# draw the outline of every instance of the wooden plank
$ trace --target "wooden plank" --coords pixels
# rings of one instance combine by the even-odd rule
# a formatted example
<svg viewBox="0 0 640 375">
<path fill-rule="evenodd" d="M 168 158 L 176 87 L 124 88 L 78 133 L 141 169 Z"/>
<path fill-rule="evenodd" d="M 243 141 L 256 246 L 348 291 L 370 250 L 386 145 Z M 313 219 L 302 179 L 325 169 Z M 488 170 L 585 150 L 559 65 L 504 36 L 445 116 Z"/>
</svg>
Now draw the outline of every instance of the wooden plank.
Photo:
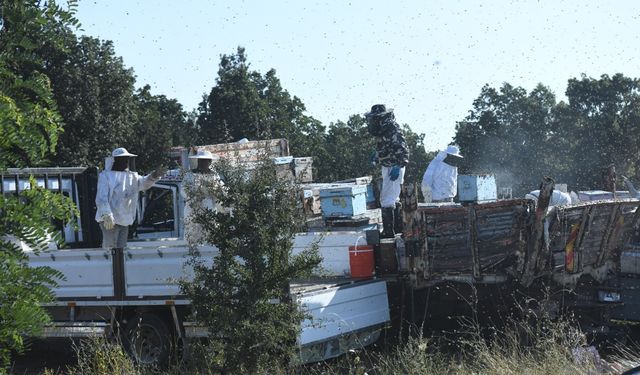
<svg viewBox="0 0 640 375">
<path fill-rule="evenodd" d="M 607 222 L 606 228 L 603 234 L 602 239 L 601 245 L 599 250 L 596 264 L 598 267 L 602 265 L 609 251 L 609 246 L 611 235 L 618 223 L 618 220 L 620 216 L 620 205 L 616 204 L 612 209 L 611 213 Z"/>
<path fill-rule="evenodd" d="M 589 206 L 583 211 L 580 223 L 579 231 L 580 231 L 576 240 L 573 251 L 574 251 L 574 264 L 578 267 L 574 266 L 574 272 L 582 271 L 581 262 L 581 253 L 580 251 L 585 234 L 588 232 L 586 226 L 589 219 L 594 206 Z"/>
<path fill-rule="evenodd" d="M 545 177 L 540 186 L 540 192 L 536 209 L 534 225 L 532 229 L 531 241 L 525 262 L 523 273 L 521 277 L 521 284 L 527 287 L 531 284 L 538 275 L 538 271 L 540 268 L 541 258 L 540 254 L 544 249 L 544 221 L 546 213 L 550 200 L 554 185 L 553 178 Z"/>
<path fill-rule="evenodd" d="M 469 209 L 469 247 L 471 251 L 472 261 L 472 266 L 473 274 L 476 279 L 480 278 L 480 262 L 478 254 L 477 234 L 476 225 L 476 213 L 473 204 Z"/>
</svg>

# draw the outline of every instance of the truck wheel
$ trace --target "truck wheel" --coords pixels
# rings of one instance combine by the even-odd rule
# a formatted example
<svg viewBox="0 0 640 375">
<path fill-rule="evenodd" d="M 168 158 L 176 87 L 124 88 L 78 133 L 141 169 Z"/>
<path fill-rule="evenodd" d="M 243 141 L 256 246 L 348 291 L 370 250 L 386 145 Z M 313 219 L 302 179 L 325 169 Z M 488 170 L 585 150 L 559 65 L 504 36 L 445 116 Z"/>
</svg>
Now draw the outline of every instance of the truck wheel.
<svg viewBox="0 0 640 375">
<path fill-rule="evenodd" d="M 139 364 L 160 367 L 167 367 L 172 353 L 172 334 L 164 321 L 159 316 L 149 313 L 135 315 L 127 324 L 125 330 L 124 344 L 125 348 L 131 357 Z"/>
</svg>

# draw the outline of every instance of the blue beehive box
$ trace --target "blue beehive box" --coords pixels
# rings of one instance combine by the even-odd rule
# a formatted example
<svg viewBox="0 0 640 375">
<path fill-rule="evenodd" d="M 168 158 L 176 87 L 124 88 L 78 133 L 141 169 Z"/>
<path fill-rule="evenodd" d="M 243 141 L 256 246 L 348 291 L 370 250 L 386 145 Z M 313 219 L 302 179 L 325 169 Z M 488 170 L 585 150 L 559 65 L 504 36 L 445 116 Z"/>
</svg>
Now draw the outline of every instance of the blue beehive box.
<svg viewBox="0 0 640 375">
<path fill-rule="evenodd" d="M 365 186 L 367 187 L 366 194 L 366 203 L 369 204 L 375 204 L 376 200 L 373 184 L 374 183 L 370 183 Z"/>
<path fill-rule="evenodd" d="M 457 180 L 458 200 L 461 202 L 484 202 L 497 200 L 497 189 L 495 175 L 459 175 Z"/>
<path fill-rule="evenodd" d="M 322 213 L 324 218 L 337 217 L 350 217 L 366 213 L 366 193 L 367 189 L 366 185 L 353 185 L 349 186 L 328 188 L 320 190 L 320 196 Z"/>
</svg>

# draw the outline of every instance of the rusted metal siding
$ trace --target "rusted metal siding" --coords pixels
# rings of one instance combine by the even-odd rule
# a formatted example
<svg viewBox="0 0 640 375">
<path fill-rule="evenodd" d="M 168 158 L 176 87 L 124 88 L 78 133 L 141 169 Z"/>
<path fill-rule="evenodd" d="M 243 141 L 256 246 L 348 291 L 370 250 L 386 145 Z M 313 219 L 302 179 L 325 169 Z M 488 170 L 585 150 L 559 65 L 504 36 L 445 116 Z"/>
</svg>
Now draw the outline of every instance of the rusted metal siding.
<svg viewBox="0 0 640 375">
<path fill-rule="evenodd" d="M 549 249 L 552 262 L 549 266 L 554 272 L 557 279 L 566 276 L 585 273 L 600 279 L 604 276 L 602 272 L 596 273 L 592 271 L 607 265 L 610 269 L 605 272 L 613 272 L 619 265 L 619 252 L 630 236 L 638 219 L 636 209 L 640 203 L 636 199 L 613 201 L 597 201 L 574 206 L 558 207 L 547 216 L 549 224 Z"/>
<path fill-rule="evenodd" d="M 446 206 L 433 206 L 417 205 L 414 188 L 405 189 L 404 212 L 403 222 L 405 230 L 404 235 L 407 245 L 407 264 L 416 286 L 426 285 L 436 280 L 458 277 L 479 281 L 490 275 L 514 273 L 505 269 L 517 266 L 524 251 L 528 232 L 528 219 L 534 207 L 533 202 L 529 200 L 509 200 L 463 206 L 458 205 Z"/>
<path fill-rule="evenodd" d="M 509 200 L 468 205 L 433 206 L 417 205 L 414 188 L 405 189 L 403 224 L 404 222 L 408 271 L 416 287 L 428 285 L 441 280 L 466 280 L 470 282 L 485 282 L 489 276 L 497 280 L 513 277 L 527 287 L 537 278 L 548 275 L 561 284 L 570 287 L 583 275 L 590 275 L 599 281 L 610 277 L 619 265 L 619 252 L 633 232 L 640 218 L 639 201 L 635 199 L 588 202 L 572 206 L 543 208 L 531 200 Z"/>
<path fill-rule="evenodd" d="M 430 269 L 430 275 L 435 276 L 447 273 L 470 273 L 476 278 L 481 276 L 483 272 L 489 270 L 494 271 L 496 267 L 512 265 L 508 261 L 515 260 L 517 252 L 522 251 L 526 234 L 526 221 L 527 213 L 532 209 L 530 201 L 520 200 L 510 200 L 462 207 L 421 208 L 417 209 L 426 228 L 427 244 Z"/>
</svg>

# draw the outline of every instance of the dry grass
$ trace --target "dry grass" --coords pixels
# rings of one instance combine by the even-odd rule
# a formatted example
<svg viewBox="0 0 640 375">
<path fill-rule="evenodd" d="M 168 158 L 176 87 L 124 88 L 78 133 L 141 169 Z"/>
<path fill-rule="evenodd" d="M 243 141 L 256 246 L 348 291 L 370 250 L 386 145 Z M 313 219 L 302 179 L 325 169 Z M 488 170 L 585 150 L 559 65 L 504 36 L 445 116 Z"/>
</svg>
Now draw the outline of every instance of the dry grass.
<svg viewBox="0 0 640 375">
<path fill-rule="evenodd" d="M 491 374 L 499 375 L 522 374 L 596 374 L 619 373 L 640 363 L 637 350 L 621 346 L 617 348 L 618 354 L 608 359 L 615 364 L 600 359 L 596 352 L 589 351 L 584 334 L 569 322 L 539 319 L 534 321 L 514 321 L 501 330 L 490 328 L 481 329 L 477 324 L 465 324 L 464 329 L 451 338 L 437 341 L 424 337 L 413 337 L 385 352 L 367 350 L 355 351 L 331 363 L 318 364 L 289 370 L 267 369 L 264 373 L 274 374 L 285 373 L 305 375 L 424 374 Z M 78 346 L 79 363 L 67 372 L 76 375 L 130 374 L 135 375 L 160 374 L 172 375 L 185 374 L 216 374 L 212 365 L 211 353 L 204 345 L 195 345 L 189 360 L 162 371 L 140 367 L 133 363 L 119 345 L 100 339 L 95 339 Z"/>
<path fill-rule="evenodd" d="M 637 351 L 620 346 L 619 354 L 608 362 L 600 358 L 595 348 L 587 346 L 585 335 L 567 321 L 555 322 L 543 320 L 534 322 L 511 322 L 504 330 L 488 329 L 482 330 L 476 324 L 465 324 L 463 329 L 452 341 L 445 345 L 424 337 L 412 337 L 405 343 L 386 353 L 373 353 L 362 351 L 351 355 L 331 364 L 313 366 L 302 373 L 317 375 L 351 374 L 355 375 L 428 374 L 483 374 L 500 375 L 523 374 L 539 375 L 574 374 L 616 374 L 640 364 L 640 358 Z"/>
</svg>

